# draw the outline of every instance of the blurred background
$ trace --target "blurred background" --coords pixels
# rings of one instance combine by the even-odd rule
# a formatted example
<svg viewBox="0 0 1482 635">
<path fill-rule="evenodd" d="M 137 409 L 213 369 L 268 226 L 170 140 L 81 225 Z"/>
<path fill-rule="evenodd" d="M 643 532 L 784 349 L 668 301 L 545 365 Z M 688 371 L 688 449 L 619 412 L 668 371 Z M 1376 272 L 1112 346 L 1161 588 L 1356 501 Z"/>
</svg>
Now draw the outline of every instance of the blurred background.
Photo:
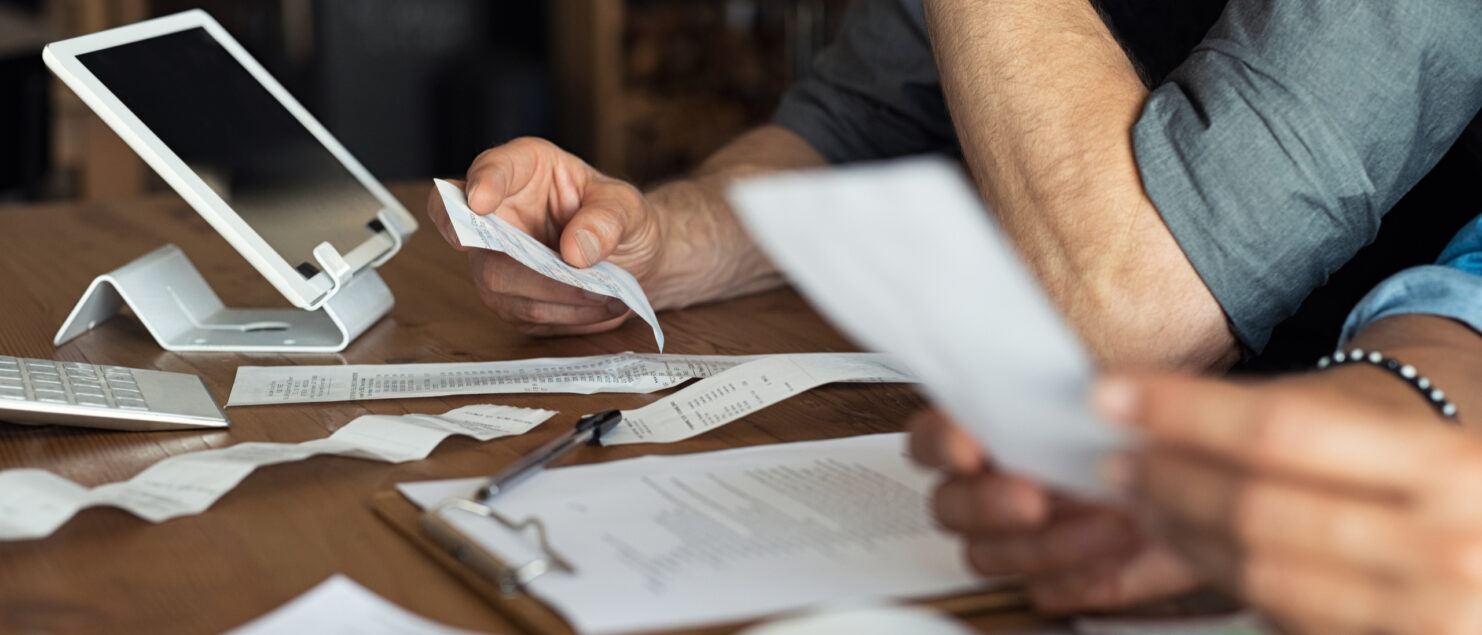
<svg viewBox="0 0 1482 635">
<path fill-rule="evenodd" d="M 522 135 L 550 138 L 607 172 L 644 184 L 681 174 L 738 133 L 767 119 L 781 94 L 832 36 L 847 0 L 551 0 L 532 2 L 465 0 L 0 0 L 0 203 L 38 200 L 117 200 L 167 189 L 124 143 L 44 67 L 39 53 L 47 42 L 193 8 L 209 11 L 380 179 L 386 182 L 461 174 L 478 151 Z"/>
</svg>

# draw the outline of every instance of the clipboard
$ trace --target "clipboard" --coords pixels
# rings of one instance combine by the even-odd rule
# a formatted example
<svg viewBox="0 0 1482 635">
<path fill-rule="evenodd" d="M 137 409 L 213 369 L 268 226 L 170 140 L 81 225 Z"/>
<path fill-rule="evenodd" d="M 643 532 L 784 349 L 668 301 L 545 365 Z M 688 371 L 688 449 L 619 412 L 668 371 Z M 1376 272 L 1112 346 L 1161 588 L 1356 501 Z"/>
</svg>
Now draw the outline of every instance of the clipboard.
<svg viewBox="0 0 1482 635">
<path fill-rule="evenodd" d="M 380 518 L 506 617 L 528 632 L 561 635 L 577 635 L 570 625 L 554 610 L 530 594 L 501 589 L 501 584 L 455 557 L 430 537 L 422 526 L 423 510 L 392 488 L 372 495 L 370 506 Z M 1009 587 L 977 591 L 910 602 L 935 609 L 962 619 L 990 615 L 1006 617 L 1014 624 L 1032 624 L 1041 622 L 1029 612 L 1027 597 L 1021 588 Z M 657 632 L 665 634 L 721 635 L 764 620 L 760 619 Z M 498 562 L 497 558 L 485 552 L 483 556 Z"/>
</svg>

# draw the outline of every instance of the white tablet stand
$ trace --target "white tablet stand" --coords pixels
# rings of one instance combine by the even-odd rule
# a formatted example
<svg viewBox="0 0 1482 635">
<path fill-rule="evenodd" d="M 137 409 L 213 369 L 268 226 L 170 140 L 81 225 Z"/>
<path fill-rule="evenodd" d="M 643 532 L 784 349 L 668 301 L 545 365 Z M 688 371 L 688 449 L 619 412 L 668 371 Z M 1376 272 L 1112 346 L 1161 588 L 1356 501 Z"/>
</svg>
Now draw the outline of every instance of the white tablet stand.
<svg viewBox="0 0 1482 635">
<path fill-rule="evenodd" d="M 338 352 L 391 310 L 394 300 L 390 291 L 374 269 L 399 252 L 404 238 L 410 232 L 384 211 L 378 217 L 394 244 L 390 250 L 361 271 L 353 273 L 342 257 L 327 241 L 312 251 L 322 271 L 332 279 L 332 288 L 307 309 L 228 309 L 180 249 L 170 243 L 94 280 L 53 339 L 57 347 L 117 315 L 125 303 L 165 350 L 183 352 Z"/>
</svg>

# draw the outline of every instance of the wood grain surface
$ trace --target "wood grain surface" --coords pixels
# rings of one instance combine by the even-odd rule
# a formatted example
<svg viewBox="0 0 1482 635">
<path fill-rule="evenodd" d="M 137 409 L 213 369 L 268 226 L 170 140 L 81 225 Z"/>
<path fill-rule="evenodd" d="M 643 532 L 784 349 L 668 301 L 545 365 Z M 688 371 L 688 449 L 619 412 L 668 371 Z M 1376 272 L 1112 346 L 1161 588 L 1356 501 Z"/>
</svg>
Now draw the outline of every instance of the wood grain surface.
<svg viewBox="0 0 1482 635">
<path fill-rule="evenodd" d="M 0 544 L 0 633 L 209 633 L 229 629 L 270 610 L 339 572 L 410 610 L 450 625 L 493 632 L 517 632 L 514 626 L 374 516 L 367 503 L 373 494 L 401 481 L 486 475 L 547 440 L 584 413 L 643 405 L 661 395 L 507 395 L 229 408 L 232 427 L 224 431 L 135 433 L 0 424 L 0 468 L 41 467 L 89 486 L 127 478 L 167 456 L 248 441 L 295 442 L 324 437 L 357 416 L 369 413 L 439 413 L 466 404 L 493 402 L 561 411 L 552 421 L 528 435 L 483 443 L 460 437 L 446 441 L 426 460 L 394 465 L 329 456 L 260 469 L 205 513 L 155 525 L 109 507 L 84 510 L 50 538 Z M 447 247 L 429 224 L 418 231 L 403 253 L 379 270 L 398 300 L 393 311 L 340 354 L 177 354 L 164 352 L 132 317 L 119 317 L 56 349 L 50 340 L 91 279 L 167 243 L 178 244 L 230 306 L 287 306 L 286 302 L 186 204 L 173 195 L 122 203 L 46 205 L 0 208 L 0 354 L 197 373 L 224 404 L 238 365 L 386 363 L 481 361 L 654 350 L 649 327 L 635 318 L 613 333 L 571 338 L 529 338 L 511 330 L 480 305 L 465 256 Z M 921 401 L 909 386 L 825 386 L 685 443 L 580 449 L 575 462 L 608 460 L 655 452 L 686 452 L 897 430 Z M 784 290 L 660 315 L 671 353 L 730 354 L 853 350 L 791 291 Z M 393 188 L 415 215 L 422 216 L 430 181 Z M 1024 619 L 985 617 L 984 625 Z"/>
</svg>

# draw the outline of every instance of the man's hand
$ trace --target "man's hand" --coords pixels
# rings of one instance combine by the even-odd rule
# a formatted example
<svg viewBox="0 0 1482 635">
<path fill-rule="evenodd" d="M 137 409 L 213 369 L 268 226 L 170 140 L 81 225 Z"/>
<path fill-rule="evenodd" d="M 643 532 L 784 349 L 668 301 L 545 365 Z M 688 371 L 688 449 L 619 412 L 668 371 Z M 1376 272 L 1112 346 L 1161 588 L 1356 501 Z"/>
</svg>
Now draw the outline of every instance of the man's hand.
<svg viewBox="0 0 1482 635">
<path fill-rule="evenodd" d="M 964 535 L 968 561 L 975 570 L 986 575 L 1021 576 L 1036 607 L 1051 612 L 1111 609 L 1169 596 L 1194 588 L 1199 581 L 1189 568 L 1170 552 L 1147 540 L 1129 517 L 1110 509 L 1096 507 L 1052 494 L 1032 482 L 997 471 L 980 451 L 976 442 L 941 413 L 929 410 L 918 415 L 910 425 L 912 458 L 920 464 L 944 471 L 949 476 L 934 493 L 934 511 L 941 526 Z"/>
<path fill-rule="evenodd" d="M 465 188 L 470 208 L 478 214 L 494 214 L 557 250 L 568 264 L 584 268 L 606 260 L 629 271 L 643 284 L 650 283 L 661 262 L 662 228 L 648 199 L 633 185 L 601 174 L 581 160 L 543 139 L 523 138 L 483 152 L 468 170 Z M 608 330 L 621 324 L 630 312 L 621 301 L 556 282 L 524 266 L 503 253 L 475 249 L 469 254 L 475 281 L 484 304 L 521 331 L 535 335 L 580 334 Z M 435 188 L 428 200 L 428 215 L 450 245 L 462 250 Z"/>
<path fill-rule="evenodd" d="M 748 132 L 715 153 L 688 178 L 673 181 L 645 194 L 630 184 L 605 175 L 547 141 L 531 138 L 519 139 L 482 153 L 469 169 L 465 190 L 473 212 L 496 215 L 558 250 L 567 263 L 582 268 L 607 260 L 635 275 L 656 311 L 759 292 L 782 284 L 782 277 L 743 231 L 724 200 L 724 191 L 734 179 L 776 171 L 824 166 L 827 162 L 799 136 L 773 124 Z M 470 254 L 475 281 L 485 305 L 521 330 L 536 335 L 593 333 L 617 327 L 629 313 L 620 302 L 551 281 L 500 253 L 474 249 Z M 435 189 L 428 201 L 428 215 L 451 246 L 462 250 Z"/>
<path fill-rule="evenodd" d="M 1251 385 L 1178 377 L 1109 379 L 1097 392 L 1103 413 L 1143 430 L 1149 443 L 1145 453 L 1131 460 L 1132 486 L 1160 533 L 1202 570 L 1276 618 L 1309 633 L 1482 633 L 1482 443 L 1446 424 L 1402 381 L 1374 368 L 1348 368 Z M 1384 390 L 1409 399 L 1409 409 L 1376 406 L 1366 395 Z"/>
</svg>

